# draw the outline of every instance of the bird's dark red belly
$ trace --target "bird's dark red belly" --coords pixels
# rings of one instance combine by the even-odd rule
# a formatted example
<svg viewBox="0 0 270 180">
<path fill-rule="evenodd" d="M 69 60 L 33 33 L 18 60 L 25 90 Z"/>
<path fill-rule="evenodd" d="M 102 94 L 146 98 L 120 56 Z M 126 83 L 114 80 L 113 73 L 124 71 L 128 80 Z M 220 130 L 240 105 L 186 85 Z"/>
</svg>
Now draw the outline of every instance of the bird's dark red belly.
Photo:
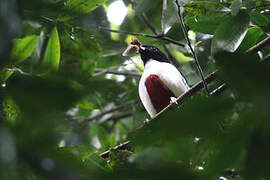
<svg viewBox="0 0 270 180">
<path fill-rule="evenodd" d="M 157 75 L 153 75 L 153 74 L 148 76 L 145 82 L 145 85 L 149 96 L 153 105 L 157 112 L 159 112 L 163 109 L 168 105 L 170 104 L 170 98 L 175 96 L 170 90 L 161 80 Z"/>
</svg>

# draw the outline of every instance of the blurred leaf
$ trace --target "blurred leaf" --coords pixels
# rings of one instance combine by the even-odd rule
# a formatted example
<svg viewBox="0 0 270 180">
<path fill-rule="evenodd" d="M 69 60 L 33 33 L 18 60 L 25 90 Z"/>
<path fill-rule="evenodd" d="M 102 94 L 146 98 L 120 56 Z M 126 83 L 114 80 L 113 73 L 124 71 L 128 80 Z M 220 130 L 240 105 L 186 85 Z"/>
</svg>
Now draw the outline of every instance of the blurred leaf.
<svg viewBox="0 0 270 180">
<path fill-rule="evenodd" d="M 243 52 L 244 51 L 250 48 L 256 44 L 260 39 L 260 37 L 264 34 L 262 29 L 257 27 L 251 27 L 253 28 L 249 28 L 248 31 L 238 49 Z"/>
<path fill-rule="evenodd" d="M 178 18 L 177 20 L 178 17 L 176 12 L 176 8 L 174 2 L 175 1 L 167 1 L 167 11 L 166 11 L 164 20 L 165 26 L 165 31 L 168 28 L 172 27 L 174 24 L 178 22 Z"/>
<path fill-rule="evenodd" d="M 270 21 L 268 17 L 256 10 L 253 10 L 250 14 L 250 18 L 252 22 L 260 26 L 266 26 L 268 25 Z"/>
<path fill-rule="evenodd" d="M 98 168 L 106 171 L 110 171 L 111 169 L 106 160 L 98 155 L 98 154 L 93 153 L 93 154 L 86 159 L 85 158 L 85 163 L 91 162 L 91 164 L 93 164 L 97 166 Z"/>
<path fill-rule="evenodd" d="M 47 45 L 45 55 L 42 63 L 45 68 L 48 68 L 48 71 L 58 71 L 59 64 L 60 62 L 60 43 L 58 35 L 57 27 L 54 27 L 50 36 L 50 38 Z"/>
<path fill-rule="evenodd" d="M 186 3 L 184 6 L 185 9 L 189 12 L 195 15 L 200 15 L 209 16 L 213 15 L 217 16 L 218 15 L 224 15 L 229 12 L 230 12 L 230 9 L 229 9 L 221 4 L 222 3 L 207 1 L 194 1 L 196 2 Z"/>
<path fill-rule="evenodd" d="M 174 25 L 173 23 L 173 25 L 167 33 L 166 36 L 167 36 L 171 38 L 179 41 L 184 39 L 184 35 L 180 25 L 177 21 Z"/>
<path fill-rule="evenodd" d="M 211 47 L 211 53 L 214 54 L 219 51 L 222 50 L 230 52 L 234 52 L 239 46 L 244 38 L 248 29 L 249 21 L 249 16 L 244 12 L 239 12 L 237 16 L 232 16 L 230 17 L 221 24 L 220 24 L 213 37 Z"/>
<path fill-rule="evenodd" d="M 94 124 L 91 128 L 89 133 L 89 137 L 92 139 L 92 138 L 97 137 L 102 149 L 105 150 L 107 147 L 108 149 L 110 145 L 108 140 L 108 136 L 106 130 L 99 124 Z"/>
<path fill-rule="evenodd" d="M 173 55 L 180 64 L 189 62 L 193 61 L 193 58 L 191 57 L 185 56 L 184 54 L 180 52 L 175 50 L 171 50 L 172 55 Z"/>
<path fill-rule="evenodd" d="M 65 13 L 60 15 L 59 20 L 62 21 L 66 21 L 81 15 L 86 14 L 92 11 L 98 7 L 106 2 L 106 0 L 68 0 L 64 5 L 63 11 L 64 9 Z"/>
<path fill-rule="evenodd" d="M 160 8 L 162 5 L 162 1 L 160 0 L 138 0 L 133 2 L 135 3 L 134 8 L 134 9 L 136 13 L 140 14 L 144 12 L 147 12 L 151 10 L 157 10 L 159 6 Z M 159 9 L 160 11 L 162 10 L 160 9 Z"/>
<path fill-rule="evenodd" d="M 265 98 L 269 96 L 267 92 L 269 85 L 264 82 L 270 74 L 269 68 L 263 64 L 259 62 L 259 57 L 255 55 L 246 55 L 239 53 L 233 53 L 235 54 L 230 53 L 220 52 L 215 57 L 217 64 L 220 66 L 222 74 L 225 80 L 227 80 L 229 84 L 231 84 L 233 88 L 237 90 L 239 98 L 242 98 L 250 101 L 257 102 L 263 101 L 263 97 Z M 269 106 L 261 106 L 258 110 L 262 112 L 264 110 Z M 231 66 L 231 62 L 235 62 L 233 66 Z M 256 86 L 250 86 L 250 84 L 256 84 Z M 269 104 L 265 100 L 264 105 Z M 259 91 L 261 93 L 258 93 L 258 89 Z M 256 108 L 257 106 L 253 107 Z"/>
<path fill-rule="evenodd" d="M 15 39 L 14 42 L 14 46 L 11 53 L 11 57 L 14 63 L 19 63 L 23 61 L 30 56 L 36 47 L 37 42 L 38 38 L 38 36 L 32 35 L 33 36 L 28 36 L 22 39 Z"/>
<path fill-rule="evenodd" d="M 227 19 L 227 16 L 200 16 L 196 17 L 195 16 L 187 18 L 185 22 L 191 29 L 195 31 L 204 33 L 209 34 L 214 34 L 217 29 L 219 25 Z"/>
<path fill-rule="evenodd" d="M 231 110 L 233 103 L 228 100 L 226 101 L 218 99 L 199 97 L 201 96 L 196 96 L 191 99 L 179 108 L 175 108 L 169 111 L 163 113 L 146 126 L 145 126 L 136 132 L 131 134 L 130 137 L 136 145 L 149 146 L 153 145 L 153 144 L 169 142 L 174 140 L 180 136 L 182 137 L 186 136 L 214 138 L 214 133 L 216 137 L 221 130 L 219 127 L 219 124 L 226 116 Z M 196 115 L 191 118 L 189 113 L 193 110 L 191 109 L 196 109 Z M 215 108 L 215 112 L 211 112 L 213 108 Z"/>
<path fill-rule="evenodd" d="M 14 71 L 2 70 L 2 72 L 0 74 L 0 82 L 3 83 L 14 73 Z"/>
<path fill-rule="evenodd" d="M 231 6 L 231 10 L 232 8 L 231 12 L 232 16 L 236 16 L 238 13 L 242 4 L 242 0 L 234 0 Z"/>
<path fill-rule="evenodd" d="M 0 3 L 0 9 L 2 9 L 0 12 L 0 28 L 1 26 L 0 35 L 0 41 L 2 45 L 0 49 L 0 71 L 5 65 L 9 64 L 10 50 L 11 52 L 12 46 L 12 41 L 20 30 L 20 20 L 19 16 L 17 12 L 17 6 L 16 1 L 5 0 L 1 0 Z"/>
<path fill-rule="evenodd" d="M 78 157 L 79 160 L 82 161 L 83 161 L 89 158 L 95 151 L 95 149 L 90 147 L 91 146 L 71 146 L 67 147 L 59 148 L 60 151 L 67 151 L 73 154 Z"/>
</svg>

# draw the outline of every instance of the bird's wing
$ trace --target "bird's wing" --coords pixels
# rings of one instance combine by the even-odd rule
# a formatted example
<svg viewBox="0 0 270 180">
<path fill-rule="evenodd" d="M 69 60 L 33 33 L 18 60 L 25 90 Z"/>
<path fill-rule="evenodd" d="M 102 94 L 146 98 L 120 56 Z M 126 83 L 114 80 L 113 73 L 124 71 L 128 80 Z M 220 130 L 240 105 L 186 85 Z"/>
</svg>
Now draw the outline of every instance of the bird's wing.
<svg viewBox="0 0 270 180">
<path fill-rule="evenodd" d="M 178 71 L 176 67 L 168 63 L 162 63 L 162 65 L 157 73 L 160 78 L 169 89 L 178 97 L 188 90 L 190 88 L 187 83 L 185 79 L 182 74 Z"/>
<path fill-rule="evenodd" d="M 147 91 L 145 84 L 146 78 L 147 78 L 145 74 L 143 74 L 140 80 L 139 87 L 139 95 L 142 102 L 146 110 L 152 119 L 156 113 L 156 111 L 152 103 Z"/>
</svg>

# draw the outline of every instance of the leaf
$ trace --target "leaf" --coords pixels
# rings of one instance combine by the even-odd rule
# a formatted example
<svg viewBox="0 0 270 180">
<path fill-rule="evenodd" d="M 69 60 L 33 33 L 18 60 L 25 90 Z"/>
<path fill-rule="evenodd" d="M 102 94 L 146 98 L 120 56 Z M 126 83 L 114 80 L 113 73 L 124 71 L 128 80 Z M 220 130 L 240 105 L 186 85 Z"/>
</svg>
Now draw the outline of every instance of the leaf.
<svg viewBox="0 0 270 180">
<path fill-rule="evenodd" d="M 14 43 L 14 46 L 11 52 L 11 58 L 14 63 L 20 63 L 22 62 L 31 55 L 35 48 L 37 43 L 38 36 L 34 35 L 33 35 L 20 39 L 15 39 L 13 43 Z"/>
<path fill-rule="evenodd" d="M 43 61 L 43 66 L 46 68 L 50 68 L 47 70 L 52 71 L 57 71 L 59 66 L 60 60 L 60 43 L 58 35 L 57 27 L 54 27 L 51 34 L 50 38 L 47 45 L 45 55 Z"/>
<path fill-rule="evenodd" d="M 249 16 L 244 12 L 239 12 L 237 16 L 231 16 L 221 24 L 219 26 L 214 35 L 211 46 L 211 54 L 214 54 L 219 51 L 224 50 L 222 51 L 234 52 L 238 47 L 241 43 L 244 38 L 246 33 L 247 33 L 249 22 Z"/>
<path fill-rule="evenodd" d="M 191 29 L 195 31 L 204 33 L 209 34 L 214 34 L 216 30 L 220 24 L 220 23 L 224 22 L 224 20 L 228 17 L 226 16 L 200 16 L 196 17 L 195 16 L 187 18 L 185 22 Z"/>
<path fill-rule="evenodd" d="M 231 6 L 231 12 L 232 16 L 236 16 L 238 13 L 240 9 L 242 2 L 242 0 L 234 0 Z"/>
<path fill-rule="evenodd" d="M 222 15 L 226 14 L 231 10 L 229 9 L 221 4 L 222 3 L 212 2 L 204 1 L 200 1 L 198 2 L 194 2 L 185 4 L 185 6 L 184 6 L 187 11 L 195 15 L 201 15 L 208 16 L 213 15 L 217 16 L 218 15 Z"/>
<path fill-rule="evenodd" d="M 257 27 L 251 27 L 253 28 L 249 28 L 247 34 L 246 33 L 245 37 L 242 42 L 238 49 L 241 51 L 244 51 L 253 46 L 259 41 L 260 37 L 264 34 L 262 29 Z"/>
<path fill-rule="evenodd" d="M 180 64 L 190 62 L 194 60 L 193 58 L 186 56 L 182 53 L 173 49 L 171 51 L 172 54 Z"/>
<path fill-rule="evenodd" d="M 268 25 L 270 21 L 267 17 L 267 16 L 264 15 L 257 11 L 252 11 L 250 14 L 250 18 L 252 22 L 260 26 L 266 26 Z"/>
<path fill-rule="evenodd" d="M 59 20 L 62 21 L 66 21 L 74 18 L 81 15 L 86 14 L 92 11 L 98 7 L 106 2 L 106 0 L 68 0 L 65 4 L 63 10 L 65 13 L 60 15 Z"/>
</svg>

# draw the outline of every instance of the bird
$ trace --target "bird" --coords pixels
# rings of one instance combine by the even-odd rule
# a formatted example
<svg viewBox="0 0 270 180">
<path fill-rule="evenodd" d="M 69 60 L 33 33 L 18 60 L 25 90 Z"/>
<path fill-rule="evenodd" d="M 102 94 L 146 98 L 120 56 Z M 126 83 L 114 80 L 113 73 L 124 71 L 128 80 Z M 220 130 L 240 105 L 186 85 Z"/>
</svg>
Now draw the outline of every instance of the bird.
<svg viewBox="0 0 270 180">
<path fill-rule="evenodd" d="M 190 89 L 186 79 L 182 73 L 173 65 L 169 61 L 165 54 L 160 51 L 157 47 L 150 45 L 142 45 L 137 38 L 133 38 L 130 42 L 125 50 L 122 54 L 122 56 L 132 56 L 139 52 L 141 59 L 144 64 L 144 70 L 140 79 L 138 88 L 139 96 L 144 107 L 152 119 L 159 112 L 163 109 L 170 104 L 177 104 L 177 98 Z"/>
</svg>

